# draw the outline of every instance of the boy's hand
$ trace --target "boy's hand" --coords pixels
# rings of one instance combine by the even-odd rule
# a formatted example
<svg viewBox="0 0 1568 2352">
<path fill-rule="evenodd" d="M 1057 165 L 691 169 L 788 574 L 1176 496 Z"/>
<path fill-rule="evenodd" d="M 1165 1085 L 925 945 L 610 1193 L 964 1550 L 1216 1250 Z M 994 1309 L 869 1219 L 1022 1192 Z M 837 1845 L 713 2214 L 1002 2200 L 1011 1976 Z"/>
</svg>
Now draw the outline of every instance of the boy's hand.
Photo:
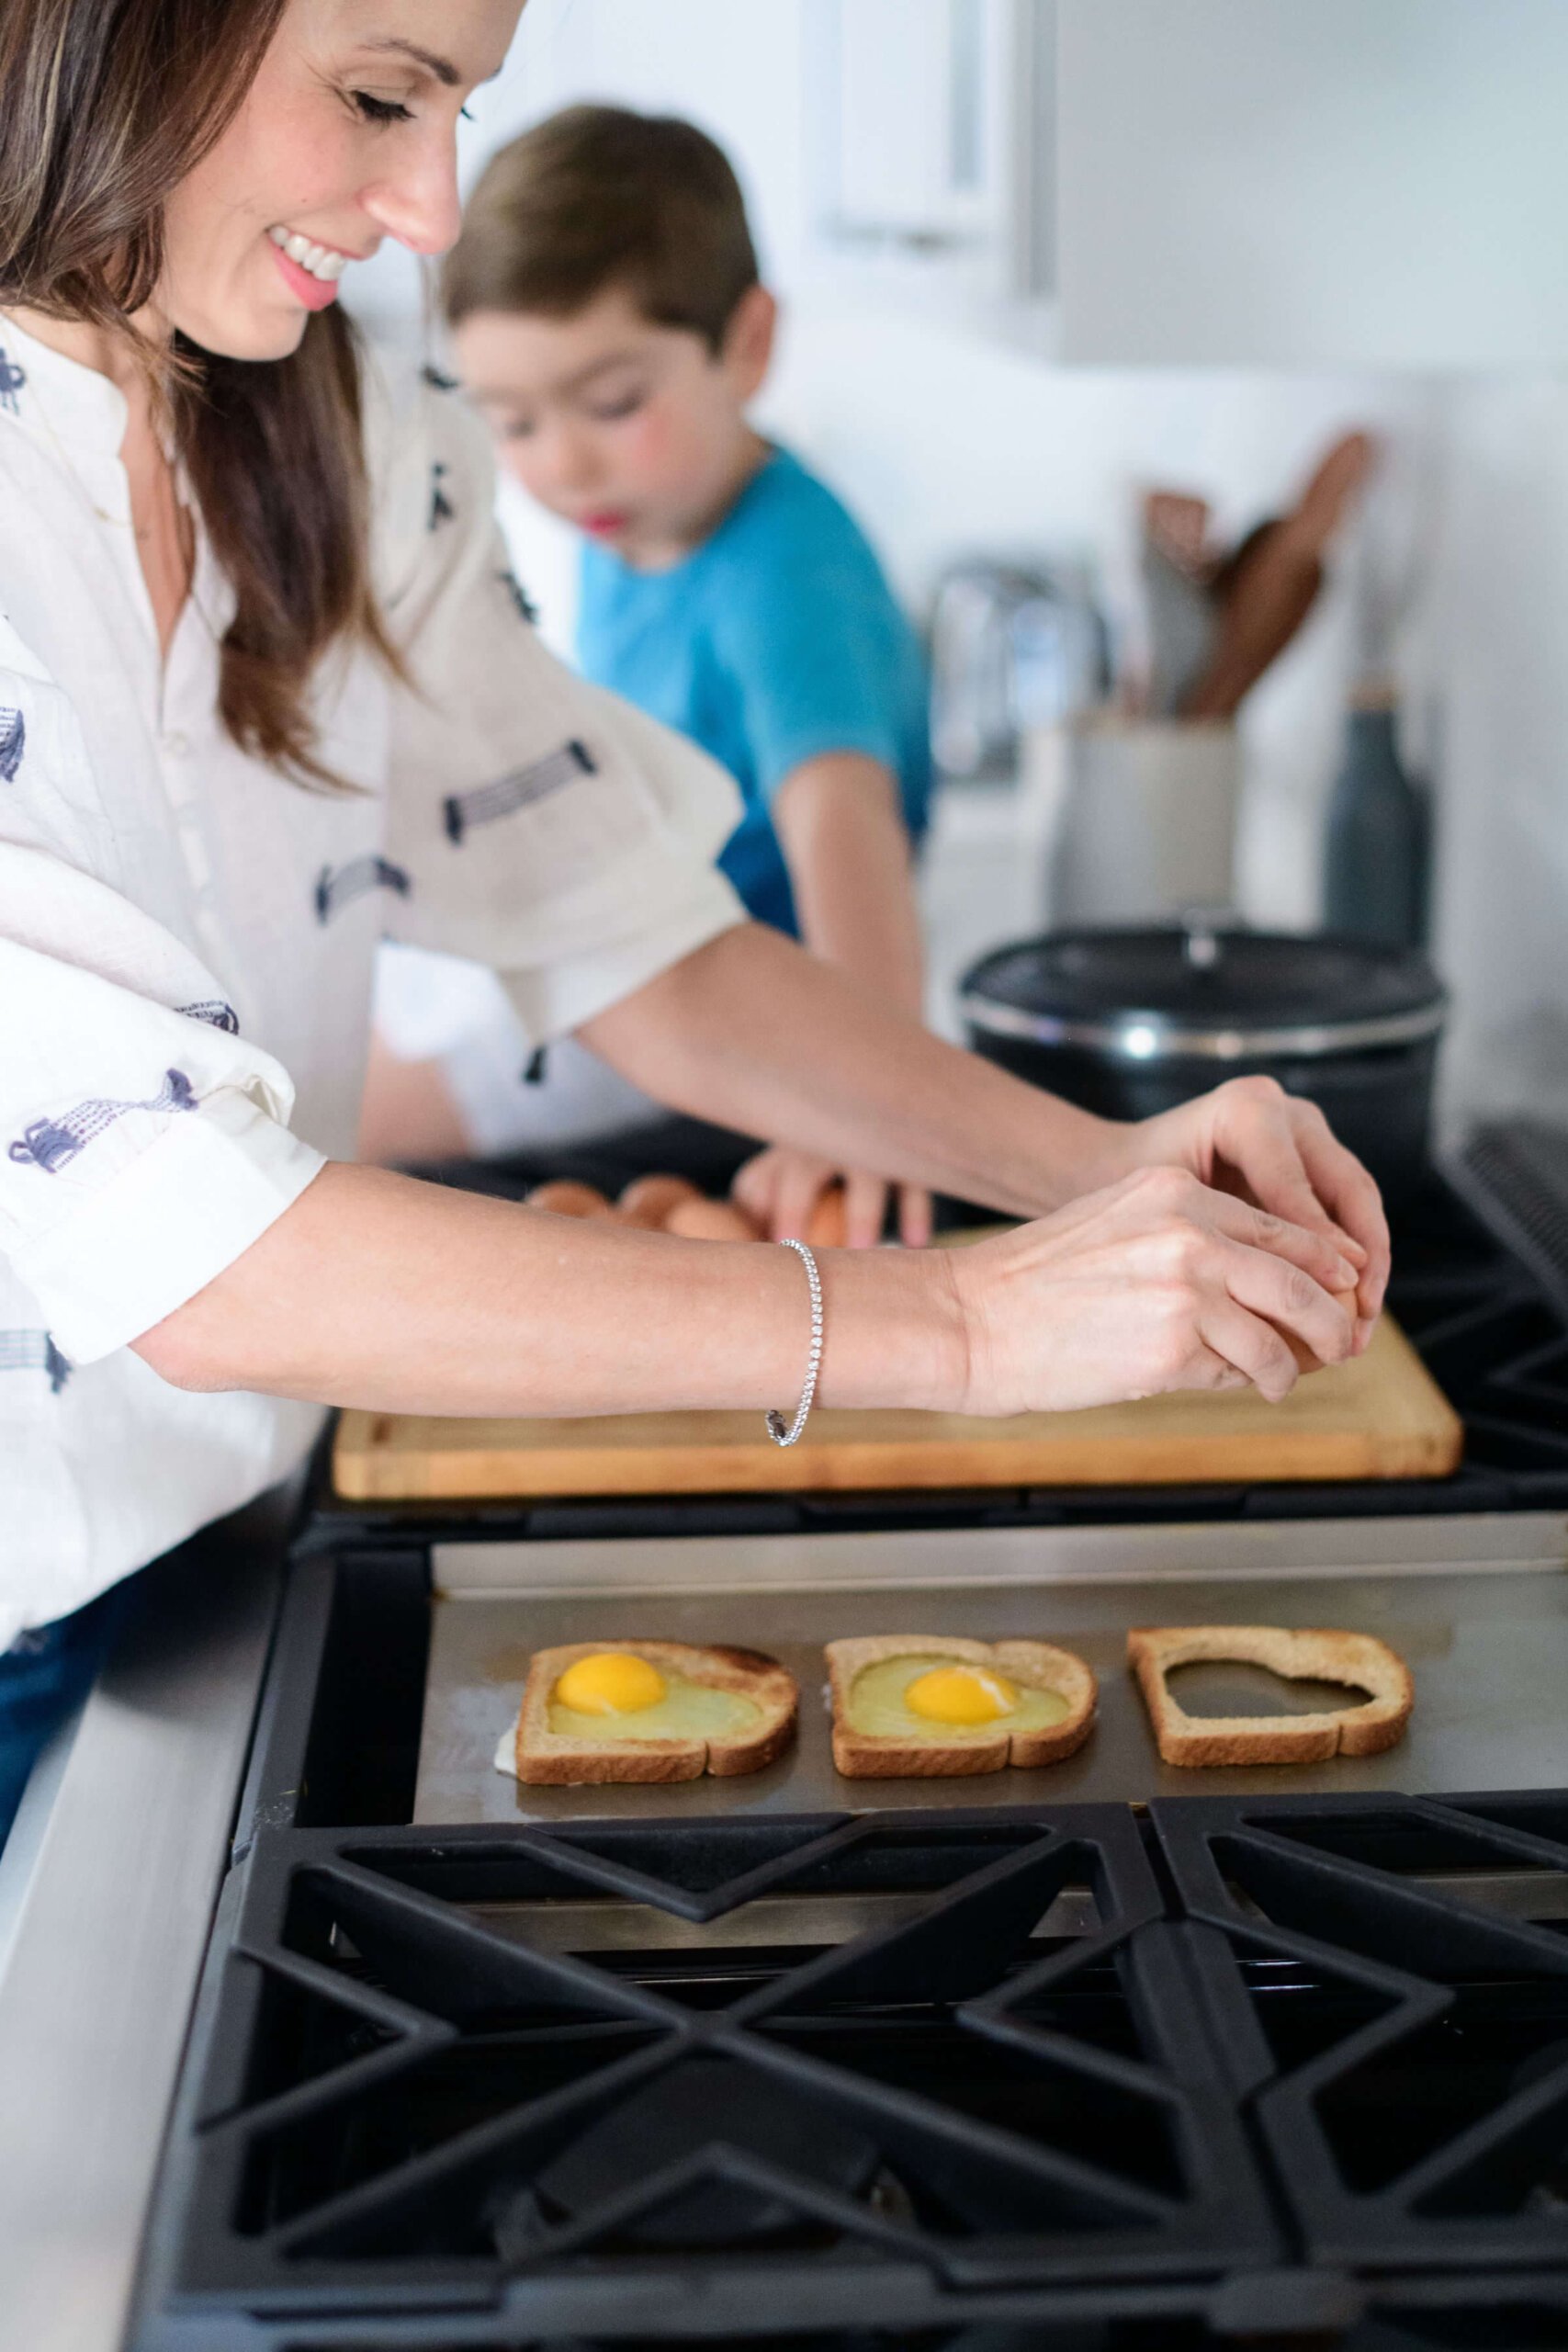
<svg viewBox="0 0 1568 2352">
<path fill-rule="evenodd" d="M 734 1199 L 771 1239 L 813 1238 L 809 1227 L 831 1186 L 843 1184 L 845 1247 L 871 1248 L 881 1239 L 886 1218 L 889 1187 L 887 1181 L 862 1170 L 841 1170 L 827 1160 L 780 1145 L 763 1149 L 739 1170 L 731 1188 Z M 925 1248 L 932 1237 L 932 1205 L 930 1193 L 918 1185 L 897 1186 L 898 1238 L 909 1248 Z"/>
</svg>

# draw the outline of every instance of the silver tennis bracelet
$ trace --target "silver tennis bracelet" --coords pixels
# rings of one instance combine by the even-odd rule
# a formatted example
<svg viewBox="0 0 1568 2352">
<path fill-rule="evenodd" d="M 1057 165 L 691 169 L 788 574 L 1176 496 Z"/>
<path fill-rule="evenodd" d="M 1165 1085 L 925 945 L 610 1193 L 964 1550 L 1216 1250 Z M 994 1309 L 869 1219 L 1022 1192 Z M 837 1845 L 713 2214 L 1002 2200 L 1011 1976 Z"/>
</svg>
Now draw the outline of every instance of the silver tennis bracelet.
<svg viewBox="0 0 1568 2352">
<path fill-rule="evenodd" d="M 796 1252 L 804 1262 L 809 1285 L 811 1307 L 811 1335 L 809 1358 L 804 1386 L 793 1422 L 786 1426 L 783 1413 L 774 1408 L 767 1411 L 765 1419 L 768 1434 L 780 1448 L 793 1446 L 801 1436 L 812 1407 L 821 1363 L 824 1328 L 823 1298 L 819 1274 L 813 1250 L 802 1241 L 791 1238 L 780 1245 Z"/>
</svg>

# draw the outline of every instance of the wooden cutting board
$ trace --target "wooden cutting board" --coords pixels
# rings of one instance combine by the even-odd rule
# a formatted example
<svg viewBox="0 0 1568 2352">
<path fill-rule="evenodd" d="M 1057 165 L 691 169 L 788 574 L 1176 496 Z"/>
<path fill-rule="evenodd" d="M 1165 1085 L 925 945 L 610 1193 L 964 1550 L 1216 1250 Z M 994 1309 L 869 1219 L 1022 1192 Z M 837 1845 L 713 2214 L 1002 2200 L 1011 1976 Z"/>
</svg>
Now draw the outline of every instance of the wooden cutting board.
<svg viewBox="0 0 1568 2352">
<path fill-rule="evenodd" d="M 339 1425 L 333 1455 L 336 1493 L 348 1500 L 377 1501 L 1032 1485 L 1086 1486 L 1440 1477 L 1456 1467 L 1462 1445 L 1462 1425 L 1401 1332 L 1385 1316 L 1365 1357 L 1305 1377 L 1284 1403 L 1271 1408 L 1253 1392 L 1160 1397 L 1112 1408 L 993 1420 L 913 1411 L 816 1411 L 796 1448 L 781 1451 L 767 1439 L 760 1412 L 688 1412 L 570 1419 L 464 1419 L 345 1412 Z"/>
</svg>

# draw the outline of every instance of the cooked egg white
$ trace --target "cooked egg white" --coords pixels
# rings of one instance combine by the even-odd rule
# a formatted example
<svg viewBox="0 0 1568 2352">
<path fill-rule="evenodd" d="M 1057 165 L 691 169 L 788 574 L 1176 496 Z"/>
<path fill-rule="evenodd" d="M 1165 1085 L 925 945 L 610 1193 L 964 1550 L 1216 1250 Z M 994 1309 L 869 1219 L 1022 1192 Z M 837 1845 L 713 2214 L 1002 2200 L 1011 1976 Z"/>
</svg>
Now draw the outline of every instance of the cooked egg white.
<svg viewBox="0 0 1568 2352">
<path fill-rule="evenodd" d="M 994 1738 L 998 1732 L 1032 1733 L 1060 1722 L 1070 1713 L 1069 1703 L 1058 1691 L 1037 1689 L 1014 1681 L 990 1667 L 931 1654 L 916 1654 L 879 1660 L 860 1671 L 850 1688 L 846 1713 L 851 1728 L 863 1735 L 943 1745 Z"/>
<path fill-rule="evenodd" d="M 697 1683 L 628 1652 L 604 1652 L 576 1660 L 557 1680 L 547 1704 L 547 1724 L 551 1733 L 602 1744 L 607 1740 L 728 1737 L 742 1733 L 760 1720 L 761 1711 L 754 1702 L 741 1694 Z"/>
</svg>

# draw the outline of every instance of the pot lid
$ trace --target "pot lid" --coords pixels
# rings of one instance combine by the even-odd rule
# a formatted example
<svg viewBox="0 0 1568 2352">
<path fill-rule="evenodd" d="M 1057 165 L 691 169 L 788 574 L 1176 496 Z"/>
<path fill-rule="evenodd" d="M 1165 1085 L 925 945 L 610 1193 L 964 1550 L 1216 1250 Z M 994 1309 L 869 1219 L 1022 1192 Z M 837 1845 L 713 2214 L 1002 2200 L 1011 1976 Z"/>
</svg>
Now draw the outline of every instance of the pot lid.
<svg viewBox="0 0 1568 2352">
<path fill-rule="evenodd" d="M 998 948 L 973 967 L 961 985 L 961 1009 L 966 1020 L 984 1034 L 1085 1047 L 1145 1061 L 1183 1055 L 1224 1061 L 1273 1053 L 1319 1055 L 1412 1042 L 1435 1035 L 1443 1023 L 1447 996 L 1429 965 L 1416 954 L 1338 936 L 1262 933 L 1195 919 L 1168 927 L 1063 932 Z"/>
</svg>

